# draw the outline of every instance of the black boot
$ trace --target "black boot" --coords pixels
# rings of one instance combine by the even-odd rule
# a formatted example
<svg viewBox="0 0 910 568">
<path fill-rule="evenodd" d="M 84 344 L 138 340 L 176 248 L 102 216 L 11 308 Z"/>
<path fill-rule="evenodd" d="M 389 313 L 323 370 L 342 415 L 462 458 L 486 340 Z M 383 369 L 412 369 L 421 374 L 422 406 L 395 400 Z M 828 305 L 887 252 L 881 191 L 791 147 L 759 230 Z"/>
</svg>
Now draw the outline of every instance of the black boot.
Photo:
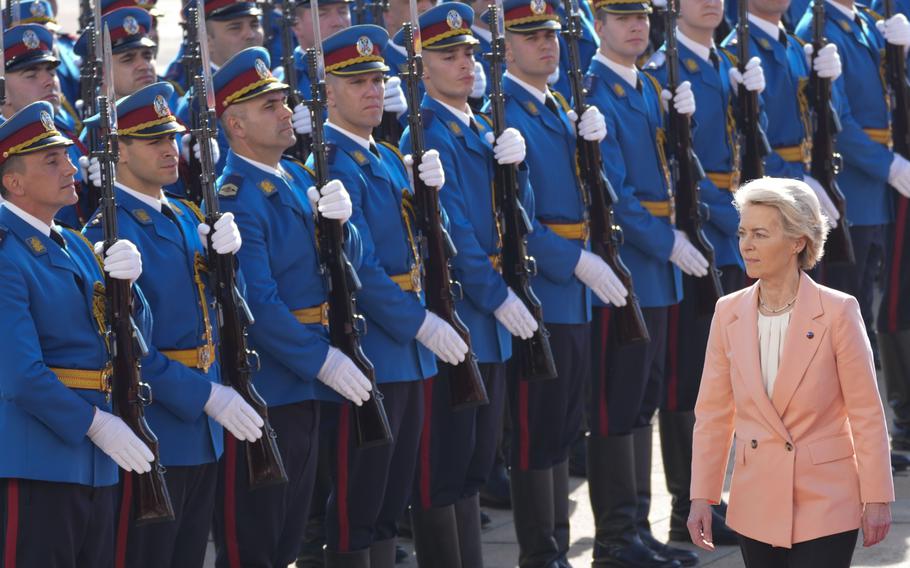
<svg viewBox="0 0 910 568">
<path fill-rule="evenodd" d="M 569 478 L 571 466 L 569 461 L 565 461 L 554 467 L 553 471 L 554 491 L 554 536 L 559 553 L 558 562 L 561 567 L 570 568 L 567 558 L 570 546 L 570 520 L 569 497 Z"/>
<path fill-rule="evenodd" d="M 512 471 L 511 480 L 512 505 L 514 524 L 519 547 L 519 568 L 558 568 L 557 561 L 559 554 L 554 534 L 555 525 L 554 514 L 553 469 L 544 470 Z"/>
<path fill-rule="evenodd" d="M 396 561 L 396 539 L 392 538 L 386 540 L 373 542 L 369 549 L 370 568 L 394 568 Z"/>
<path fill-rule="evenodd" d="M 459 537 L 454 504 L 442 507 L 438 507 L 422 510 L 417 507 L 411 507 L 411 514 L 414 543 L 418 565 L 427 568 L 462 568 L 462 562 L 459 549 Z"/>
<path fill-rule="evenodd" d="M 692 437 L 695 421 L 694 411 L 673 412 L 661 410 L 659 416 L 661 447 L 667 486 L 672 498 L 669 540 L 679 542 L 691 542 L 690 536 L 686 525 L 690 508 L 690 493 L 692 453 Z M 738 545 L 737 534 L 726 526 L 724 519 L 725 506 L 712 508 L 712 528 L 715 545 Z"/>
<path fill-rule="evenodd" d="M 461 564 L 462 568 L 483 568 L 483 559 L 481 537 L 481 518 L 479 496 L 476 494 L 470 497 L 466 497 L 455 503 L 455 513 L 457 524 L 458 541 L 460 550 Z"/>
<path fill-rule="evenodd" d="M 637 504 L 635 478 L 633 439 L 632 435 L 608 436 L 588 436 L 587 458 L 589 493 L 596 529 L 592 567 L 647 568 L 680 568 L 680 563 L 661 556 L 642 543 L 636 527 Z"/>
<path fill-rule="evenodd" d="M 324 553 L 326 568 L 369 568 L 377 566 L 371 563 L 371 549 L 363 549 L 351 552 L 337 552 L 326 549 Z"/>
</svg>

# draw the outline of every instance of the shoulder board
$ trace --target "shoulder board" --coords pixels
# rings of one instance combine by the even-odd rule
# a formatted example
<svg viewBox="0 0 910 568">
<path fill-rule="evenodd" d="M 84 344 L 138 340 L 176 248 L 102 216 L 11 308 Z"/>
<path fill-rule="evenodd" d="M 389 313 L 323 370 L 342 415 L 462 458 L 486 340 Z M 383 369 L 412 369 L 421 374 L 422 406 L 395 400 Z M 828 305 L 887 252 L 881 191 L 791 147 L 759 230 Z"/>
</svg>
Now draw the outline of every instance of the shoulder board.
<svg viewBox="0 0 910 568">
<path fill-rule="evenodd" d="M 644 68 L 649 69 L 656 69 L 662 66 L 666 61 L 666 55 L 664 51 L 660 50 L 654 52 L 644 67 Z"/>
<path fill-rule="evenodd" d="M 392 144 L 387 141 L 381 140 L 379 144 L 386 147 L 394 152 L 397 157 L 404 163 L 404 157 L 398 148 L 398 147 Z"/>
<path fill-rule="evenodd" d="M 178 198 L 178 201 L 182 203 L 192 212 L 199 222 L 204 222 L 204 215 L 200 208 L 193 202 L 187 199 L 182 198 Z M 177 207 L 172 207 L 175 211 L 179 211 L 180 214 L 184 213 Z"/>
<path fill-rule="evenodd" d="M 727 56 L 733 66 L 738 66 L 738 57 L 731 51 L 725 48 L 721 47 L 720 50 L 723 54 Z"/>
<path fill-rule="evenodd" d="M 234 174 L 227 177 L 218 189 L 218 194 L 219 198 L 235 198 L 238 192 L 243 183 L 243 178 L 239 175 Z"/>
<path fill-rule="evenodd" d="M 554 89 L 550 89 L 550 92 L 561 106 L 563 110 L 567 113 L 571 110 L 571 108 L 568 102 L 564 96 L 558 91 Z"/>
<path fill-rule="evenodd" d="M 657 78 L 650 74 L 646 72 L 641 72 L 641 75 L 645 77 L 649 80 L 658 96 L 659 96 L 662 90 L 662 87 L 660 83 Z"/>
<path fill-rule="evenodd" d="M 489 128 L 493 128 L 493 123 L 491 118 L 485 114 L 479 113 L 475 113 L 475 117 L 479 117 L 480 118 L 486 123 Z"/>
<path fill-rule="evenodd" d="M 885 19 L 882 15 L 871 9 L 870 7 L 857 3 L 856 6 L 858 8 L 863 12 L 864 12 L 876 22 Z"/>
</svg>

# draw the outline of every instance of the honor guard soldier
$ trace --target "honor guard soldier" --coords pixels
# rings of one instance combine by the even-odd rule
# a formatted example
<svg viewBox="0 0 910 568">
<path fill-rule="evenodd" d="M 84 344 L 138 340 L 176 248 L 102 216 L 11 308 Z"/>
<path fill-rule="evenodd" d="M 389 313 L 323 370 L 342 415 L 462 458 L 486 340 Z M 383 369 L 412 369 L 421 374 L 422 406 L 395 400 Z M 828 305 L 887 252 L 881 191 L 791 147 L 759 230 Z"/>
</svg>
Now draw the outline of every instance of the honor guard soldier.
<svg viewBox="0 0 910 568">
<path fill-rule="evenodd" d="M 57 130 L 72 142 L 67 149 L 70 160 L 76 164 L 87 150 L 77 137 L 82 124 L 62 107 L 63 97 L 57 72 L 59 60 L 55 53 L 55 43 L 53 34 L 43 26 L 36 24 L 25 24 L 4 30 L 4 48 L 6 75 L 6 103 L 2 109 L 2 116 L 10 117 L 32 103 L 43 100 L 52 104 L 54 121 Z M 88 204 L 87 196 L 82 190 L 82 172 L 77 170 L 76 178 L 78 202 L 73 205 L 64 206 L 57 214 L 57 220 L 70 227 L 79 228 L 90 218 L 92 211 Z"/>
<path fill-rule="evenodd" d="M 826 279 L 829 286 L 855 296 L 858 300 L 873 350 L 877 357 L 877 340 L 874 328 L 873 297 L 881 271 L 889 253 L 887 234 L 894 219 L 895 191 L 906 197 L 910 196 L 910 161 L 893 151 L 891 144 L 889 93 L 885 89 L 880 71 L 886 42 L 906 48 L 910 45 L 910 25 L 903 14 L 898 14 L 886 21 L 877 21 L 877 16 L 867 8 L 846 0 L 842 3 L 826 1 L 824 34 L 828 41 L 836 45 L 843 63 L 844 73 L 834 84 L 841 106 L 839 114 L 842 128 L 837 135 L 836 146 L 843 159 L 837 182 L 846 199 L 847 213 L 855 256 L 855 264 L 826 267 Z M 808 9 L 797 27 L 796 34 L 805 41 L 812 41 L 812 12 Z"/>
<path fill-rule="evenodd" d="M 482 567 L 479 493 L 493 467 L 502 424 L 506 387 L 505 363 L 512 355 L 512 335 L 528 339 L 539 326 L 530 312 L 504 281 L 499 271 L 502 238 L 493 189 L 495 160 L 502 164 L 521 164 L 525 154 L 525 143 L 518 130 L 507 128 L 493 147 L 490 119 L 473 114 L 467 100 L 473 91 L 476 39 L 471 29 L 475 12 L 465 3 L 444 1 L 419 17 L 424 67 L 423 81 L 426 91 L 421 108 L 426 148 L 438 151 L 447 176 L 445 189 L 439 195 L 450 221 L 450 233 L 458 253 L 452 260 L 454 275 L 461 284 L 465 297 L 456 303 L 457 312 L 470 331 L 490 404 L 476 408 L 453 410 L 448 381 L 449 365 L 441 365 L 439 374 L 433 381 L 420 452 L 430 457 L 419 464 L 411 513 L 418 564 L 440 568 Z M 525 168 L 522 179 L 529 212 L 534 210 Z M 401 151 L 409 154 L 411 143 L 410 131 L 406 130 L 401 142 Z"/>
<path fill-rule="evenodd" d="M 231 146 L 224 171 L 218 182 L 221 208 L 234 214 L 245 241 L 238 254 L 247 288 L 249 306 L 257 323 L 250 327 L 251 345 L 259 355 L 260 367 L 254 378 L 256 387 L 268 405 L 270 422 L 275 430 L 289 480 L 287 484 L 249 490 L 245 455 L 228 436 L 219 479 L 219 495 L 213 531 L 217 550 L 216 566 L 235 568 L 242 566 L 285 566 L 295 560 L 302 540 L 316 469 L 321 401 L 340 401 L 339 397 L 322 383 L 358 404 L 369 397 L 370 384 L 350 359 L 329 345 L 325 319 L 327 291 L 320 267 L 315 231 L 314 206 L 308 198 L 318 201 L 321 215 L 344 222 L 351 214 L 350 197 L 338 181 L 324 186 L 322 198 L 314 189 L 306 195 L 314 180 L 297 164 L 281 158 L 283 152 L 294 143 L 290 109 L 285 104 L 286 85 L 270 74 L 270 58 L 263 47 L 244 49 L 224 65 L 214 77 L 217 116 Z M 347 225 L 350 256 L 356 262 L 357 232 Z"/>
<path fill-rule="evenodd" d="M 74 204 L 77 198 L 73 176 L 76 170 L 65 152 L 71 141 L 55 129 L 52 104 L 43 100 L 27 106 L 0 125 L 0 192 L 5 200 L 0 212 L 0 264 L 4 276 L 0 282 L 0 343 L 5 370 L 0 375 L 0 445 L 4 449 L 0 454 L 0 512 L 6 536 L 0 543 L 4 567 L 58 566 L 64 568 L 113 565 L 117 465 L 128 471 L 149 472 L 154 455 L 120 418 L 111 414 L 111 357 L 104 332 L 107 325 L 102 291 L 105 271 L 110 278 L 134 281 L 142 274 L 140 254 L 128 240 L 120 240 L 107 251 L 103 263 L 80 233 L 56 225 L 52 219 L 61 207 Z M 152 323 L 138 287 L 134 299 L 136 321 L 146 332 Z"/>
<path fill-rule="evenodd" d="M 650 340 L 622 345 L 613 307 L 596 307 L 593 321 L 591 391 L 589 414 L 591 421 L 587 447 L 588 484 L 596 526 L 594 563 L 612 566 L 666 568 L 697 563 L 697 556 L 686 550 L 672 548 L 654 539 L 647 521 L 650 495 L 652 418 L 660 403 L 664 380 L 668 315 L 682 298 L 681 268 L 698 276 L 706 275 L 708 263 L 675 225 L 674 191 L 665 151 L 665 110 L 670 103 L 680 115 L 691 116 L 695 111 L 695 101 L 689 81 L 680 82 L 673 94 L 662 88 L 656 78 L 638 69 L 636 63 L 648 48 L 650 1 L 601 0 L 595 3 L 596 27 L 601 43 L 588 71 L 588 102 L 602 109 L 607 121 L 607 136 L 601 145 L 606 172 L 619 198 L 613 209 L 624 236 L 621 255 L 632 275 Z"/>
<path fill-rule="evenodd" d="M 530 142 L 526 158 L 535 206 L 535 229 L 528 237 L 528 251 L 536 260 L 538 272 L 531 282 L 541 302 L 558 377 L 550 380 L 527 381 L 513 373 L 509 378 L 509 400 L 513 439 L 510 458 L 513 514 L 520 548 L 519 565 L 523 567 L 565 566 L 569 543 L 568 460 L 570 447 L 581 431 L 583 383 L 589 372 L 591 297 L 592 290 L 605 302 L 624 305 L 627 292 L 607 264 L 589 250 L 586 199 L 576 171 L 576 128 L 586 140 L 599 141 L 606 135 L 603 115 L 593 106 L 579 119 L 569 112 L 565 98 L 547 87 L 547 79 L 557 70 L 560 59 L 559 31 L 561 26 L 555 0 L 506 0 L 503 4 L 507 71 L 503 77 L 506 122 Z"/>
<path fill-rule="evenodd" d="M 223 426 L 239 439 L 253 441 L 262 436 L 262 420 L 231 386 L 222 386 L 217 356 L 217 315 L 210 312 L 213 299 L 207 281 L 203 239 L 212 229 L 202 221 L 201 212 L 189 202 L 165 196 L 161 187 L 176 180 L 178 155 L 175 135 L 184 130 L 166 104 L 174 89 L 163 81 L 144 88 L 117 103 L 120 156 L 116 168 L 115 197 L 120 235 L 136 244 L 143 258 L 145 270 L 139 282 L 148 301 L 155 326 L 147 342 L 149 353 L 142 361 L 142 377 L 153 389 L 154 402 L 145 409 L 148 422 L 161 444 L 161 462 L 167 469 L 166 482 L 174 506 L 175 522 L 137 526 L 123 511 L 118 522 L 117 557 L 123 557 L 129 567 L 202 566 L 215 502 L 218 460 L 222 452 Z M 220 219 L 211 238 L 217 253 L 235 254 L 241 243 L 240 234 L 229 212 Z M 100 213 L 82 231 L 91 242 L 103 240 Z M 86 121 L 86 128 L 98 128 L 98 116 Z"/>
<path fill-rule="evenodd" d="M 337 441 L 331 452 L 333 485 L 326 512 L 326 567 L 394 566 L 396 525 L 411 498 L 424 410 L 424 380 L 437 373 L 434 354 L 451 365 L 464 361 L 468 347 L 446 322 L 424 308 L 420 284 L 422 260 L 414 233 L 416 220 L 410 211 L 412 191 L 406 164 L 395 146 L 374 143 L 370 133 L 382 118 L 384 86 L 383 75 L 388 69 L 381 55 L 389 36 L 380 26 L 359 25 L 337 33 L 324 41 L 328 119 L 325 130 L 330 176 L 339 178 L 351 193 L 353 208 L 352 222 L 359 230 L 363 245 L 363 261 L 357 272 L 363 286 L 356 296 L 368 330 L 363 337 L 363 349 L 374 365 L 394 439 L 390 444 L 357 449 L 353 430 L 346 427 L 348 414 L 338 407 L 327 410 L 325 418 Z M 441 188 L 445 179 L 437 151 L 424 154 L 419 178 L 430 187 Z"/>
</svg>

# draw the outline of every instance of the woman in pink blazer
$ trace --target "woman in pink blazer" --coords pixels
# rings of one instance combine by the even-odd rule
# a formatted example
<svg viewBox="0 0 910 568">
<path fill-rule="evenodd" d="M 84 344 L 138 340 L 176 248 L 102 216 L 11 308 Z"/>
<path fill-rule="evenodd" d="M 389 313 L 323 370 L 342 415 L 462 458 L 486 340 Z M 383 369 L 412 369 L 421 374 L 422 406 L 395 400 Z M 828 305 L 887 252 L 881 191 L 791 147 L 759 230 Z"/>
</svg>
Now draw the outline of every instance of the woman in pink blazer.
<svg viewBox="0 0 910 568">
<path fill-rule="evenodd" d="M 738 532 L 746 568 L 849 567 L 860 525 L 863 529 L 865 547 L 883 540 L 891 525 L 890 503 L 894 498 L 887 431 L 869 343 L 857 301 L 853 297 L 816 284 L 803 270 L 811 269 L 822 256 L 828 225 L 813 191 L 801 181 L 765 178 L 745 184 L 734 196 L 740 215 L 740 248 L 749 277 L 758 280 L 753 286 L 722 298 L 716 305 L 696 408 L 691 489 L 692 506 L 688 526 L 694 544 L 712 551 L 710 505 L 720 502 L 731 445 L 735 439 L 734 470 L 726 519 L 729 527 Z"/>
</svg>

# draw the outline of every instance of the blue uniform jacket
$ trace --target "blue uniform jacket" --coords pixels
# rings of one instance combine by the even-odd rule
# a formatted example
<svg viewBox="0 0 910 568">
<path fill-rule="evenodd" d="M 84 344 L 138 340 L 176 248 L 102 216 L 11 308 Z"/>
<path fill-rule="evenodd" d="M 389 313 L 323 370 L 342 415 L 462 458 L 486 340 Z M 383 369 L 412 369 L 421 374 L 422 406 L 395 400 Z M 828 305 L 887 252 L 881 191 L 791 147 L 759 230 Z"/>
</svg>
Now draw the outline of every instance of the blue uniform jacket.
<svg viewBox="0 0 910 568">
<path fill-rule="evenodd" d="M 138 282 L 147 298 L 156 324 L 147 344 L 149 353 L 142 361 L 142 377 L 152 388 L 154 401 L 146 410 L 147 421 L 159 439 L 161 463 L 166 466 L 189 466 L 215 462 L 221 454 L 223 442 L 222 427 L 204 413 L 203 408 L 211 394 L 211 383 L 221 381 L 217 357 L 207 373 L 195 368 L 189 368 L 166 357 L 162 350 L 192 349 L 205 344 L 204 334 L 206 330 L 196 277 L 195 258 L 197 254 L 203 262 L 207 254 L 198 236 L 197 227 L 200 221 L 190 206 L 176 199 L 169 200 L 180 227 L 161 213 L 118 187 L 115 195 L 120 236 L 134 243 L 142 254 L 143 272 Z M 217 345 L 217 316 L 210 311 L 212 297 L 204 270 L 197 273 L 204 285 L 206 311 L 213 335 L 212 341 Z M 97 214 L 82 231 L 92 243 L 103 239 L 100 218 Z"/>
<path fill-rule="evenodd" d="M 679 47 L 679 81 L 690 80 L 696 101 L 696 111 L 692 118 L 697 127 L 693 129 L 693 147 L 706 172 L 730 172 L 734 170 L 734 146 L 735 128 L 731 113 L 731 105 L 735 104 L 729 78 L 729 70 L 735 65 L 723 50 L 718 50 L 720 65 L 719 71 L 709 61 L 705 61 L 680 42 Z M 705 233 L 715 250 L 716 265 L 720 267 L 732 265 L 744 267 L 738 248 L 737 236 L 739 216 L 733 205 L 732 193 L 726 189 L 720 189 L 707 177 L 699 183 L 701 198 L 709 210 L 708 222 L 704 226 Z M 665 46 L 661 46 L 646 66 L 646 70 L 654 76 L 662 85 L 666 85 L 667 67 L 665 63 Z"/>
<path fill-rule="evenodd" d="M 791 0 L 790 4 L 782 18 L 782 22 L 789 32 L 793 32 L 796 26 L 807 9 L 811 9 L 812 0 Z M 724 4 L 725 18 L 732 28 L 738 21 L 738 5 L 736 1 L 728 0 Z"/>
<path fill-rule="evenodd" d="M 456 304 L 458 313 L 471 332 L 473 350 L 481 363 L 505 362 L 511 356 L 512 346 L 511 335 L 496 319 L 493 313 L 507 297 L 507 286 L 488 258 L 501 252 L 500 238 L 495 217 L 492 188 L 494 171 L 492 146 L 484 139 L 485 133 L 492 130 L 483 118 L 475 116 L 478 134 L 466 126 L 448 109 L 431 97 L 424 95 L 421 108 L 426 148 L 438 150 L 446 175 L 445 185 L 439 195 L 449 219 L 449 231 L 458 252 L 452 260 L 454 275 L 462 286 L 464 297 Z M 533 198 L 527 183 L 527 171 L 520 172 L 525 209 L 533 216 Z M 410 131 L 406 130 L 401 140 L 402 153 L 411 153 Z"/>
<path fill-rule="evenodd" d="M 375 366 L 378 383 L 421 380 L 436 374 L 436 362 L 432 353 L 416 341 L 415 336 L 425 317 L 422 295 L 403 291 L 389 276 L 407 273 L 416 261 L 408 235 L 408 229 L 402 212 L 404 192 L 410 192 L 410 183 L 403 163 L 396 151 L 382 144 L 377 145 L 378 157 L 332 127 L 325 127 L 330 177 L 340 179 L 350 193 L 353 204 L 352 222 L 360 233 L 363 258 L 358 271 L 362 286 L 357 296 L 358 305 L 367 320 L 367 331 L 363 338 L 363 349 Z"/>
<path fill-rule="evenodd" d="M 508 125 L 520 131 L 527 143 L 526 163 L 529 169 L 529 179 L 534 196 L 536 222 L 533 231 L 528 237 L 528 251 L 537 261 L 538 273 L 531 283 L 542 304 L 545 323 L 576 324 L 591 321 L 591 292 L 573 273 L 583 249 L 589 245 L 581 240 L 567 240 L 555 234 L 544 223 L 580 223 L 588 216 L 576 173 L 576 136 L 565 111 L 560 107 L 558 117 L 521 86 L 506 76 L 503 80 L 503 88 L 506 99 L 506 120 Z"/>
<path fill-rule="evenodd" d="M 662 157 L 658 132 L 664 128 L 659 93 L 651 79 L 640 73 L 641 91 L 632 89 L 626 81 L 600 61 L 592 60 L 588 73 L 588 103 L 597 107 L 604 114 L 607 126 L 607 135 L 601 144 L 603 160 L 608 178 L 617 194 L 618 201 L 614 206 L 614 214 L 625 235 L 620 255 L 632 274 L 636 293 L 642 307 L 663 307 L 677 304 L 682 298 L 681 272 L 669 260 L 674 240 L 672 223 L 670 217 L 656 217 L 641 205 L 641 201 L 665 201 L 671 197 L 666 167 Z"/>
<path fill-rule="evenodd" d="M 0 355 L 4 365 L 0 382 L 0 478 L 19 478 L 72 483 L 98 487 L 117 484 L 118 475 L 116 463 L 94 445 L 86 435 L 94 417 L 95 407 L 111 413 L 111 405 L 104 393 L 94 390 L 67 388 L 48 368 L 101 370 L 109 363 L 109 353 L 99 328 L 103 321 L 103 292 L 95 293 L 94 286 L 103 283 L 102 271 L 89 243 L 75 231 L 63 230 L 66 251 L 5 207 L 0 209 L 0 309 L 4 321 L 0 331 Z M 135 301 L 137 322 L 146 338 L 152 324 L 143 297 L 136 287 Z"/>
<path fill-rule="evenodd" d="M 320 324 L 299 324 L 292 311 L 318 306 L 327 301 L 327 288 L 321 272 L 316 242 L 314 215 L 304 191 L 314 183 L 311 177 L 300 165 L 284 159 L 280 165 L 288 177 L 284 178 L 270 174 L 230 152 L 224 172 L 218 181 L 220 206 L 225 211 L 233 212 L 243 239 L 243 245 L 237 254 L 246 282 L 248 303 L 256 322 L 249 330 L 252 347 L 259 353 L 260 369 L 254 376 L 255 385 L 269 406 L 278 406 L 312 399 L 338 401 L 339 397 L 315 378 L 328 355 L 329 341 L 327 329 Z M 356 267 L 357 233 L 348 229 L 348 255 Z"/>
<path fill-rule="evenodd" d="M 843 158 L 843 168 L 836 179 L 847 200 L 847 219 L 852 225 L 867 226 L 887 223 L 892 220 L 894 195 L 886 183 L 893 154 L 886 145 L 872 140 L 863 129 L 888 129 L 890 122 L 890 114 L 880 72 L 885 41 L 875 27 L 874 18 L 863 10 L 857 10 L 861 26 L 829 4 L 826 8 L 825 35 L 829 41 L 836 44 L 843 64 L 843 74 L 834 84 L 841 105 L 838 111 L 843 128 L 837 135 L 836 148 Z M 811 41 L 812 10 L 807 10 L 797 27 L 796 34 L 806 41 Z"/>
</svg>

